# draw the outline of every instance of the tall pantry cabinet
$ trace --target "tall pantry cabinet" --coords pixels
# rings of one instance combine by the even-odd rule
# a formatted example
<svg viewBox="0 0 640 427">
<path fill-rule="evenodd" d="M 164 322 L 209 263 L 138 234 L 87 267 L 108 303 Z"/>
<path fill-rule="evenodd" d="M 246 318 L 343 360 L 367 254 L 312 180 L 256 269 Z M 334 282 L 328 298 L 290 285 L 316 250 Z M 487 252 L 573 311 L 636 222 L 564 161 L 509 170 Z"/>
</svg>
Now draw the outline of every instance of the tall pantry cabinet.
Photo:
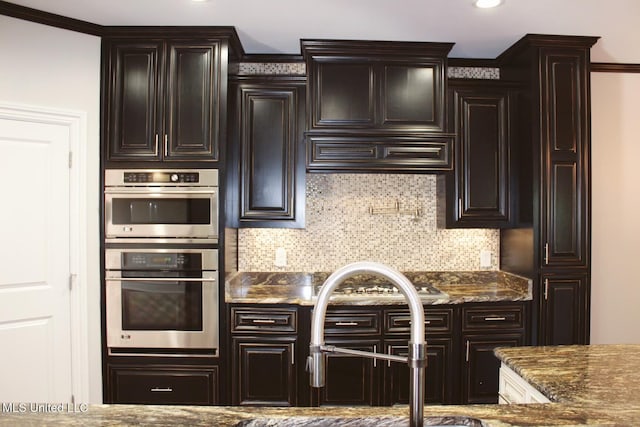
<svg viewBox="0 0 640 427">
<path fill-rule="evenodd" d="M 598 37 L 527 35 L 498 58 L 501 66 L 502 78 L 522 83 L 526 89 L 520 101 L 517 145 L 517 185 L 518 191 L 517 228 L 501 231 L 501 265 L 504 270 L 524 274 L 534 279 L 534 334 L 539 345 L 585 344 L 589 343 L 590 277 L 590 50 Z"/>
</svg>

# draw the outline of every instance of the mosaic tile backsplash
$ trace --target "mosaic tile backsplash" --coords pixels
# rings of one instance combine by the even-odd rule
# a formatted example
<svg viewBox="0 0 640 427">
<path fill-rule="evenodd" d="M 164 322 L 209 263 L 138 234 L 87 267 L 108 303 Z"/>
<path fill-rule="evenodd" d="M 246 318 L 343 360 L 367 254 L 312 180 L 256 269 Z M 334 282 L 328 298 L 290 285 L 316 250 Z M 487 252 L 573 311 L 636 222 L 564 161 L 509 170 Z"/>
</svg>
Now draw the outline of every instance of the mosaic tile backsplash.
<svg viewBox="0 0 640 427">
<path fill-rule="evenodd" d="M 238 229 L 238 271 L 332 271 L 350 262 L 367 260 L 381 262 L 403 271 L 448 271 L 497 270 L 499 255 L 499 231 L 488 229 L 437 229 L 436 224 L 436 175 L 410 174 L 307 174 L 306 195 L 306 229 Z M 375 209 L 392 207 L 398 202 L 400 210 L 412 212 L 405 214 L 373 215 L 369 213 L 370 206 Z M 276 267 L 274 262 L 277 247 L 286 250 L 286 267 Z M 484 250 L 491 251 L 491 267 L 480 269 L 480 253 Z M 420 217 L 413 214 L 417 207 L 420 211 Z"/>
<path fill-rule="evenodd" d="M 231 64 L 229 73 L 233 75 L 300 75 L 304 76 L 306 73 L 306 64 L 303 62 L 295 62 L 291 63 L 243 63 Z M 474 79 L 500 79 L 500 69 L 496 67 L 447 67 L 447 78 Z"/>
</svg>

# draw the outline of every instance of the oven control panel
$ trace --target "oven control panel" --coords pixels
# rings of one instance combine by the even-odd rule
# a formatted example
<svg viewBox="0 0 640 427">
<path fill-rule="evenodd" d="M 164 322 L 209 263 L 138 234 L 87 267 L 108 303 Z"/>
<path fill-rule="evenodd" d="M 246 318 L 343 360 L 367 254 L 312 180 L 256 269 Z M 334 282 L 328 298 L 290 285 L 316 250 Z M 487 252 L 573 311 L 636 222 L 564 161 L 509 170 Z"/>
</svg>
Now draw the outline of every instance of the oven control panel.
<svg viewBox="0 0 640 427">
<path fill-rule="evenodd" d="M 125 172 L 123 177 L 124 183 L 130 184 L 137 183 L 199 183 L 199 172 Z"/>
<path fill-rule="evenodd" d="M 117 188 L 138 187 L 170 187 L 174 186 L 185 187 L 218 187 L 218 169 L 105 169 L 105 192 L 110 192 Z"/>
</svg>

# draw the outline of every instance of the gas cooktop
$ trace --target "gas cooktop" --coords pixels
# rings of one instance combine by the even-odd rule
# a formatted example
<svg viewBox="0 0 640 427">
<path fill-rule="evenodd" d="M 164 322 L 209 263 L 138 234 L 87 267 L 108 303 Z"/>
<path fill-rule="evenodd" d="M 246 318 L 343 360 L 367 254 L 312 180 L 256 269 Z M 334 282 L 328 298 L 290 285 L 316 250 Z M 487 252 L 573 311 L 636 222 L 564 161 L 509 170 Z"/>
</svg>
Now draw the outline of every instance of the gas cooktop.
<svg viewBox="0 0 640 427">
<path fill-rule="evenodd" d="M 337 287 L 332 294 L 330 299 L 369 299 L 375 297 L 404 299 L 398 288 L 383 279 L 377 278 L 370 280 L 360 280 L 356 277 L 348 279 Z M 441 291 L 429 283 L 415 284 L 417 292 L 421 299 L 436 299 L 449 297 L 446 293 Z M 324 281 L 320 282 L 316 281 L 314 284 L 314 298 L 319 293 Z"/>
</svg>

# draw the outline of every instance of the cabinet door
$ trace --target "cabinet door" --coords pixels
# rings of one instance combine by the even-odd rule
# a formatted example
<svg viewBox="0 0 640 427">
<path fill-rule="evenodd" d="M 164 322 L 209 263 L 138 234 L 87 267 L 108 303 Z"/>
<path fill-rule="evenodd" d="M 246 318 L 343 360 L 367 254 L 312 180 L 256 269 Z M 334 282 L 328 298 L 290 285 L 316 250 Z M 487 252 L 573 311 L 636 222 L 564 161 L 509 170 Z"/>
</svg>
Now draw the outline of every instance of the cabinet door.
<svg viewBox="0 0 640 427">
<path fill-rule="evenodd" d="M 453 89 L 452 97 L 456 134 L 456 157 L 455 176 L 450 178 L 447 206 L 449 210 L 448 227 L 498 227 L 508 225 L 510 219 L 509 200 L 509 142 L 510 132 L 509 119 L 510 99 L 509 90 L 497 88 L 490 89 L 478 88 Z"/>
<path fill-rule="evenodd" d="M 297 387 L 295 357 L 295 339 L 257 339 L 233 338 L 233 351 L 232 404 L 237 405 L 296 406 Z"/>
<path fill-rule="evenodd" d="M 444 119 L 443 108 L 444 104 L 443 71 L 442 60 L 417 64 L 408 64 L 396 63 L 386 64 L 380 68 L 381 102 L 381 116 L 379 125 L 384 128 L 401 128 L 409 130 L 426 131 L 444 131 Z"/>
<path fill-rule="evenodd" d="M 500 362 L 493 353 L 496 347 L 512 347 L 524 345 L 524 337 L 522 333 L 501 333 L 499 334 L 473 335 L 465 335 L 463 340 L 465 347 L 465 360 L 463 372 L 463 403 L 498 403 L 499 377 Z"/>
<path fill-rule="evenodd" d="M 541 257 L 545 266 L 586 266 L 589 242 L 587 210 L 588 202 L 588 180 L 589 148 L 587 143 L 591 126 L 588 122 L 588 77 L 586 52 L 573 49 L 543 49 L 543 75 L 541 91 L 544 113 L 542 119 L 541 129 L 543 156 L 543 183 L 541 229 L 542 234 Z"/>
<path fill-rule="evenodd" d="M 260 85 L 239 85 L 240 109 L 240 121 L 238 125 L 240 134 L 240 226 L 304 227 L 304 201 L 305 181 L 303 140 L 304 112 L 304 87 L 300 85 L 290 86 L 266 82 Z"/>
<path fill-rule="evenodd" d="M 427 366 L 425 370 L 425 404 L 439 404 L 452 403 L 452 352 L 452 338 L 437 338 L 429 337 L 427 348 Z M 388 405 L 403 404 L 408 404 L 410 392 L 409 385 L 409 368 L 406 363 L 392 362 L 385 362 L 384 404 Z M 387 353 L 406 357 L 408 353 L 406 340 L 385 341 L 385 347 Z"/>
<path fill-rule="evenodd" d="M 547 274 L 542 276 L 543 295 L 542 304 L 541 335 L 541 345 L 559 345 L 588 344 L 589 330 L 589 309 L 587 305 L 588 297 L 588 280 L 585 274 Z"/>
<path fill-rule="evenodd" d="M 379 405 L 379 387 L 381 362 L 374 359 L 340 354 L 327 354 L 325 387 L 318 390 L 313 403 L 320 405 Z M 349 339 L 347 340 L 327 340 L 325 344 L 346 348 L 371 352 L 380 351 L 380 340 Z"/>
<path fill-rule="evenodd" d="M 315 62 L 311 71 L 312 104 L 311 129 L 335 128 L 369 128 L 375 125 L 375 94 L 374 71 L 373 65 L 368 63 L 348 62 Z"/>
<path fill-rule="evenodd" d="M 219 141 L 219 117 L 220 103 L 219 99 L 220 83 L 220 49 L 219 44 L 212 42 L 203 43 L 171 42 L 168 46 L 167 83 L 163 143 L 164 157 L 168 160 L 217 160 Z"/>
<path fill-rule="evenodd" d="M 191 368 L 180 367 L 116 366 L 109 366 L 109 403 L 126 404 L 211 405 L 218 404 L 218 368 L 214 366 L 206 368 L 195 367 Z"/>
<path fill-rule="evenodd" d="M 162 121 L 161 101 L 162 95 L 163 44 L 159 41 L 131 42 L 115 43 L 110 46 L 107 91 L 105 102 L 107 106 L 106 130 L 107 160 L 160 160 L 161 156 L 160 144 Z"/>
</svg>

